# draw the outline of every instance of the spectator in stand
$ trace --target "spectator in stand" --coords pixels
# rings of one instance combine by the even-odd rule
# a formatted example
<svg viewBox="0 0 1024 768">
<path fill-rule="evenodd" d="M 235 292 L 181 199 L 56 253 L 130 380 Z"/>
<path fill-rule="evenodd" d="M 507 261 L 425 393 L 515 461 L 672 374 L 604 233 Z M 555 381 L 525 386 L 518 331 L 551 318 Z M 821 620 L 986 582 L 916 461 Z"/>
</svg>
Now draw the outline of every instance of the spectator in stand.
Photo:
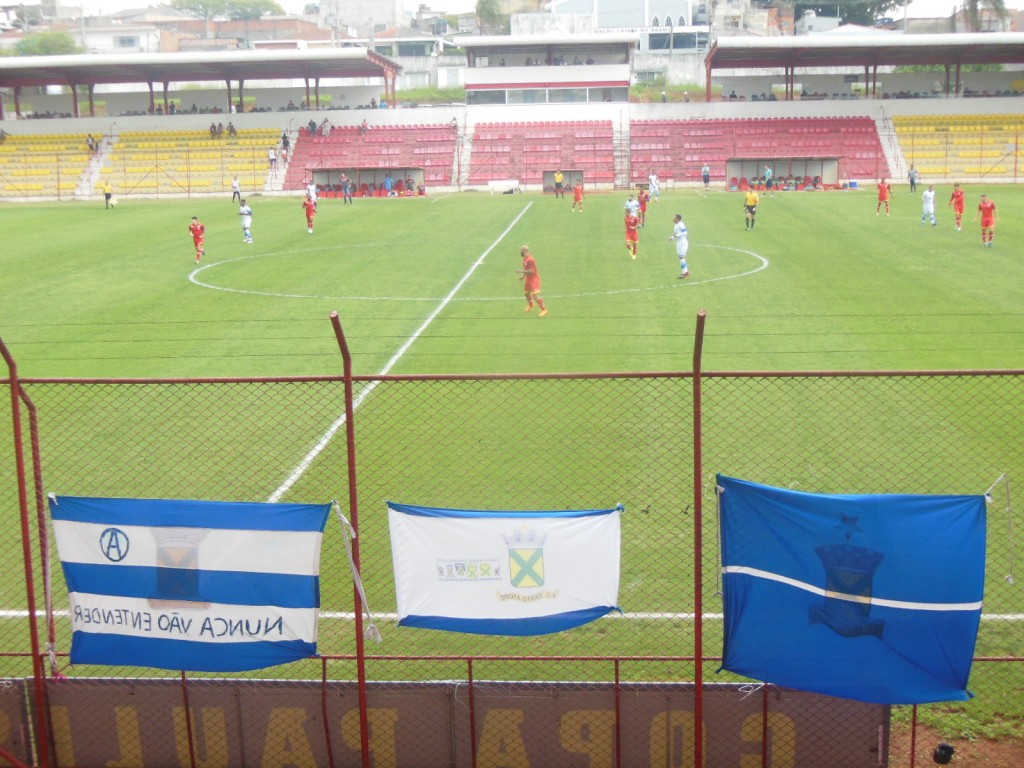
<svg viewBox="0 0 1024 768">
<path fill-rule="evenodd" d="M 269 168 L 272 173 L 276 173 L 278 160 L 276 149 L 273 147 L 268 150 L 268 160 Z"/>
<path fill-rule="evenodd" d="M 363 120 L 359 128 L 361 135 L 365 136 L 368 131 L 368 124 L 366 119 Z"/>
<path fill-rule="evenodd" d="M 315 120 L 311 118 L 307 126 L 309 135 L 311 137 L 315 136 L 317 127 Z"/>
<path fill-rule="evenodd" d="M 217 128 L 216 123 L 212 122 L 209 129 L 210 138 L 214 140 L 217 136 Z"/>
<path fill-rule="evenodd" d="M 370 108 L 373 109 L 377 109 L 377 103 L 376 99 L 372 97 L 370 101 Z"/>
<path fill-rule="evenodd" d="M 227 128 L 228 138 L 233 139 L 237 138 L 238 134 L 236 129 L 232 122 L 229 121 Z"/>
<path fill-rule="evenodd" d="M 86 141 L 88 149 L 91 154 L 96 152 L 96 142 L 94 138 L 90 132 L 87 137 L 87 141 Z"/>
<path fill-rule="evenodd" d="M 224 126 L 222 122 L 219 122 L 216 127 L 216 138 L 222 138 L 225 130 Z"/>
</svg>

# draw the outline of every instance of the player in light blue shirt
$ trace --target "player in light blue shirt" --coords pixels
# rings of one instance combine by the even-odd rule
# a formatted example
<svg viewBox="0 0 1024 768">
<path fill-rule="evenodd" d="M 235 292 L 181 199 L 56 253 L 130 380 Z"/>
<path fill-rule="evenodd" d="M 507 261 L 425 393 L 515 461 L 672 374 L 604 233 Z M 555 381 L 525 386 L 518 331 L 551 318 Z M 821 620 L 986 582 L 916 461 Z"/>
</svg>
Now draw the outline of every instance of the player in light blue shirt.
<svg viewBox="0 0 1024 768">
<path fill-rule="evenodd" d="M 680 273 L 677 279 L 685 279 L 690 275 L 687 263 L 688 241 L 688 233 L 687 228 L 680 214 L 676 214 L 673 219 L 674 225 L 673 234 L 669 239 L 670 241 L 674 240 L 676 244 L 676 249 L 680 264 Z"/>
</svg>

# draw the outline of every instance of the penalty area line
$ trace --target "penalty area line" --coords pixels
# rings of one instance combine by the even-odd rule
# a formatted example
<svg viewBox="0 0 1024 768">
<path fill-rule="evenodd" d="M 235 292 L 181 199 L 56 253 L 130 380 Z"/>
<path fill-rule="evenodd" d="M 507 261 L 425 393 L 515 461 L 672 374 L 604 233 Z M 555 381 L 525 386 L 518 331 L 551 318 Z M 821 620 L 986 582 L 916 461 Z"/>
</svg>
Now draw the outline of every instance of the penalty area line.
<svg viewBox="0 0 1024 768">
<path fill-rule="evenodd" d="M 436 318 L 453 300 L 456 295 L 493 250 L 498 246 L 532 206 L 530 201 L 507 227 L 477 259 L 468 270 L 414 332 L 391 357 L 377 375 L 382 376 L 387 375 Z M 276 503 L 303 475 L 324 450 L 337 432 L 345 424 L 346 418 L 344 413 L 336 419 L 285 480 L 268 498 L 268 503 Z M 353 411 L 358 408 L 381 382 L 372 380 L 363 388 L 353 402 Z"/>
</svg>

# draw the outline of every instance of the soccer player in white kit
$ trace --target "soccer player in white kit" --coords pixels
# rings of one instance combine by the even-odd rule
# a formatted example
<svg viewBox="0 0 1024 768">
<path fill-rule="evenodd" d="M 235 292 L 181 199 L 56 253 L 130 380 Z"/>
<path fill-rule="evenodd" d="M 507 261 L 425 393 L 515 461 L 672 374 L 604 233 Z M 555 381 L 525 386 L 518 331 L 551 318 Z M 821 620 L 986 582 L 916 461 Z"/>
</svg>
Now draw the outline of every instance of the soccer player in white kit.
<svg viewBox="0 0 1024 768">
<path fill-rule="evenodd" d="M 654 202 L 660 202 L 660 189 L 658 175 L 652 171 L 649 176 L 649 188 L 648 190 Z"/>
<path fill-rule="evenodd" d="M 674 224 L 673 233 L 669 240 L 675 240 L 677 253 L 680 263 L 680 273 L 677 279 L 685 279 L 690 275 L 687 263 L 688 241 L 688 235 L 687 228 L 680 215 L 676 214 L 673 219 Z"/>
<path fill-rule="evenodd" d="M 922 212 L 921 223 L 925 225 L 926 219 L 930 219 L 931 224 L 933 227 L 937 226 L 935 211 L 935 201 L 936 193 L 933 186 L 929 185 L 922 195 Z"/>
</svg>

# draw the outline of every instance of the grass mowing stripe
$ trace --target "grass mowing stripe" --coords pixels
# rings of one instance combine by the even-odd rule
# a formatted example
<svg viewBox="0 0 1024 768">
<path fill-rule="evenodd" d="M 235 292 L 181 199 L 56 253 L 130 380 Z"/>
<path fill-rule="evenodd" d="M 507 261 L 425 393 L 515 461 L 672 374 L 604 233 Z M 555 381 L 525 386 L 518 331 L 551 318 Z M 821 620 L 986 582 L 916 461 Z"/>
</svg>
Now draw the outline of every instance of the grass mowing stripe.
<svg viewBox="0 0 1024 768">
<path fill-rule="evenodd" d="M 416 330 L 399 348 L 379 372 L 380 376 L 386 375 L 397 363 L 411 346 L 426 330 L 434 320 L 448 305 L 462 287 L 482 264 L 486 258 L 508 234 L 532 206 L 532 202 L 526 205 L 499 236 L 489 245 L 470 267 L 447 295 Z M 345 414 L 341 414 L 279 487 L 268 497 L 268 502 L 275 503 L 301 478 L 311 464 L 322 452 L 336 433 L 345 423 Z M 353 409 L 358 408 L 377 386 L 377 382 L 370 382 L 353 401 Z"/>
</svg>

